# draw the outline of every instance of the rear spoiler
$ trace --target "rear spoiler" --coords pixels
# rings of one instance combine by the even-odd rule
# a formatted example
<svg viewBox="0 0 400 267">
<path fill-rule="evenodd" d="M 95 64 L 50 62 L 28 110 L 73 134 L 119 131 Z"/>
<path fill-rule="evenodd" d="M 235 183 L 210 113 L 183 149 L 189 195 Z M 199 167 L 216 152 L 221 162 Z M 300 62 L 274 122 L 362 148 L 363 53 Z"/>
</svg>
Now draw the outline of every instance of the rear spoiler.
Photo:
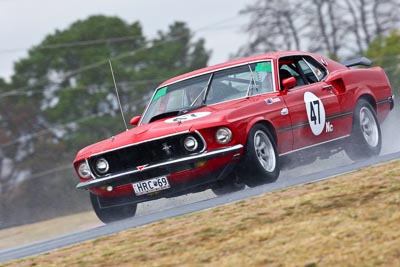
<svg viewBox="0 0 400 267">
<path fill-rule="evenodd" d="M 365 57 L 354 59 L 344 61 L 346 62 L 341 63 L 347 67 L 351 67 L 359 65 L 363 66 L 367 66 L 368 67 L 372 65 L 372 61 Z"/>
</svg>

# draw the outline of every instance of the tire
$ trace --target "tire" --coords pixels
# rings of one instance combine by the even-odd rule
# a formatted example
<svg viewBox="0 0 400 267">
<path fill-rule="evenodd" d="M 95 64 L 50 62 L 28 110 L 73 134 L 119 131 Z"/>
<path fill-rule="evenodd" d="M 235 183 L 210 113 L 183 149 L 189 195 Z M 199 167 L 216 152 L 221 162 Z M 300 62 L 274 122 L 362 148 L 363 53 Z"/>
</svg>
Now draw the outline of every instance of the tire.
<svg viewBox="0 0 400 267">
<path fill-rule="evenodd" d="M 252 187 L 276 181 L 279 175 L 280 171 L 279 157 L 278 157 L 276 145 L 274 140 L 268 129 L 264 126 L 260 124 L 256 124 L 250 131 L 247 140 L 246 148 L 245 149 L 243 162 L 240 164 L 239 175 L 240 180 L 244 182 L 247 186 Z"/>
<path fill-rule="evenodd" d="M 246 185 L 237 181 L 231 180 L 222 180 L 214 186 L 211 189 L 215 195 L 219 196 L 222 195 L 239 191 L 244 189 Z"/>
<path fill-rule="evenodd" d="M 100 220 L 104 223 L 109 223 L 120 220 L 132 217 L 135 215 L 137 207 L 137 203 L 131 203 L 123 205 L 114 206 L 102 208 L 100 207 L 100 203 L 102 200 L 102 198 L 92 193 L 90 193 L 90 199 L 95 213 Z"/>
<path fill-rule="evenodd" d="M 350 138 L 350 142 L 345 145 L 345 150 L 350 159 L 355 160 L 359 160 L 367 158 L 378 155 L 381 151 L 382 139 L 380 126 L 378 122 L 376 114 L 372 106 L 365 99 L 360 99 L 357 103 L 354 112 L 352 131 Z"/>
</svg>

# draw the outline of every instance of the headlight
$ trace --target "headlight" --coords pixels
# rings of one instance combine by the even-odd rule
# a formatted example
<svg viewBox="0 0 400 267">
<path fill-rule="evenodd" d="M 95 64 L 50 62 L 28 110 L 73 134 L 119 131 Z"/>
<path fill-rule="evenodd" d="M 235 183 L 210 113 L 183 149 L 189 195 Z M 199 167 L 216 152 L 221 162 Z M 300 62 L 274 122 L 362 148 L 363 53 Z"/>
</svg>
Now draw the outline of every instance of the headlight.
<svg viewBox="0 0 400 267">
<path fill-rule="evenodd" d="M 80 177 L 84 178 L 88 178 L 92 175 L 91 174 L 90 170 L 87 164 L 85 163 L 87 162 L 82 162 L 78 167 L 78 172 L 80 176 Z"/>
<path fill-rule="evenodd" d="M 222 127 L 218 129 L 216 133 L 216 140 L 221 144 L 225 144 L 229 143 L 232 139 L 232 133 L 230 129 L 226 127 Z"/>
<path fill-rule="evenodd" d="M 109 164 L 106 159 L 102 158 L 101 158 L 96 161 L 96 169 L 99 173 L 104 174 L 109 170 Z"/>
<path fill-rule="evenodd" d="M 189 136 L 185 138 L 183 143 L 186 150 L 190 151 L 191 152 L 195 151 L 198 147 L 198 142 L 194 137 L 190 136 Z"/>
</svg>

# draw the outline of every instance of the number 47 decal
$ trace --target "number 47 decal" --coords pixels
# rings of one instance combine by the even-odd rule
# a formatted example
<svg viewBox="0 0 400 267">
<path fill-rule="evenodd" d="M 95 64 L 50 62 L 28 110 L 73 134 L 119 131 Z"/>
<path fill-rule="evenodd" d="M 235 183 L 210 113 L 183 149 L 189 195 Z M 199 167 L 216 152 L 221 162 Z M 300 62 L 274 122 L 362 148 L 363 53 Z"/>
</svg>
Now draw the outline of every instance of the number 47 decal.
<svg viewBox="0 0 400 267">
<path fill-rule="evenodd" d="M 304 95 L 304 100 L 306 108 L 308 120 L 311 129 L 313 134 L 316 135 L 320 135 L 324 129 L 326 117 L 325 116 L 325 111 L 324 106 L 321 100 L 314 94 L 310 92 L 306 92 Z"/>
<path fill-rule="evenodd" d="M 314 125 L 320 124 L 321 123 L 320 106 L 320 101 L 316 100 L 309 102 L 310 106 L 310 120 L 314 122 Z"/>
</svg>

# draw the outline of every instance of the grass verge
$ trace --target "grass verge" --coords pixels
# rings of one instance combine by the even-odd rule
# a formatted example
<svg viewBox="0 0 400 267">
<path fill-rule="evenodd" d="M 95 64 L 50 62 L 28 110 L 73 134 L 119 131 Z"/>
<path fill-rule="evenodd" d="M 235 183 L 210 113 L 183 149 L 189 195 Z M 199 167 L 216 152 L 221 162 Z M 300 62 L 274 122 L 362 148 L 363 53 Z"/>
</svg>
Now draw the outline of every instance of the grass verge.
<svg viewBox="0 0 400 267">
<path fill-rule="evenodd" d="M 122 232 L 111 236 L 89 241 L 45 254 L 20 260 L 0 264 L 0 266 L 231 266 L 400 266 L 400 161 L 392 161 L 321 182 L 278 191 L 224 206 L 214 208 L 184 216 L 170 219 Z"/>
<path fill-rule="evenodd" d="M 83 231 L 89 229 L 103 225 L 98 219 L 94 212 L 90 211 L 91 212 L 84 212 L 73 214 L 35 223 L 18 226 L 0 230 L 0 250 L 4 250 L 50 239 L 75 232 Z"/>
</svg>

